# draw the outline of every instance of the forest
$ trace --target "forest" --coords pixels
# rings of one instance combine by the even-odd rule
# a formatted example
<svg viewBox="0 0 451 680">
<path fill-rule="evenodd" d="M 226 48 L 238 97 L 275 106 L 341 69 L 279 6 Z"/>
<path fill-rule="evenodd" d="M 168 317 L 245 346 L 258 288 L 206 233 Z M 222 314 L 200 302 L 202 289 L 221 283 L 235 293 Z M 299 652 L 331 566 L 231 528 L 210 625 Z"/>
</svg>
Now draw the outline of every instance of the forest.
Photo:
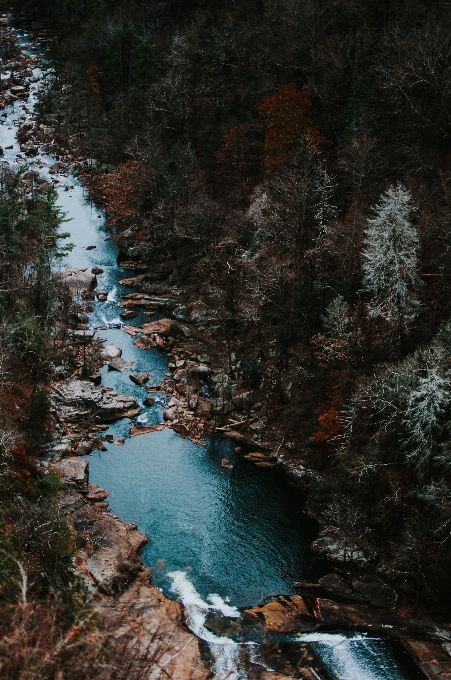
<svg viewBox="0 0 451 680">
<path fill-rule="evenodd" d="M 228 0 L 218 3 L 207 0 L 79 0 L 14 0 L 14 12 L 38 21 L 51 31 L 50 53 L 58 76 L 39 102 L 40 116 L 54 124 L 57 140 L 72 140 L 95 168 L 90 181 L 91 196 L 104 206 L 122 258 L 146 264 L 171 263 L 170 283 L 183 291 L 191 321 L 224 352 L 230 377 L 256 391 L 269 436 L 283 444 L 286 456 L 311 470 L 315 480 L 308 490 L 307 507 L 327 534 L 345 543 L 351 571 L 354 553 L 377 561 L 385 578 L 421 611 L 446 612 L 450 604 L 448 582 L 451 571 L 451 9 L 448 2 L 415 0 Z M 46 361 L 38 360 L 58 297 L 49 296 L 50 255 L 58 250 L 47 225 L 61 220 L 48 187 L 24 202 L 20 197 L 21 177 L 2 177 L 0 228 L 2 268 L 0 297 L 2 361 L 20 364 L 13 375 L 34 375 L 24 394 L 27 437 L 42 425 L 45 402 L 40 386 Z M 16 456 L 32 455 L 31 443 L 25 443 Z M 26 482 L 31 495 L 43 481 Z M 218 396 L 227 410 L 227 385 Z M 45 282 L 46 296 L 29 281 Z M 11 559 L 9 542 L 1 551 Z M 2 395 L 12 386 L 1 384 Z"/>
</svg>

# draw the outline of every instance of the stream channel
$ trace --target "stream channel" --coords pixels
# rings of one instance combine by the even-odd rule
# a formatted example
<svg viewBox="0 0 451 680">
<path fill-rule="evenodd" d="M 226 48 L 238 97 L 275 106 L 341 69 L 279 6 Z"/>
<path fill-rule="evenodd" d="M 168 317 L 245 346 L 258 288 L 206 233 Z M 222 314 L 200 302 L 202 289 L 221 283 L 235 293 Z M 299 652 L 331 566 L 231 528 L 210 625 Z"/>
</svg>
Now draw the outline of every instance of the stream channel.
<svg viewBox="0 0 451 680">
<path fill-rule="evenodd" d="M 107 433 L 126 438 L 124 447 L 109 444 L 106 452 L 95 451 L 89 458 L 91 482 L 108 490 L 110 510 L 129 523 L 134 521 L 149 540 L 142 553 L 142 561 L 152 569 L 152 582 L 170 597 L 181 599 L 186 608 L 188 624 L 196 635 L 210 645 L 216 678 L 233 680 L 247 677 L 239 662 L 239 644 L 226 637 L 217 637 L 204 626 L 205 618 L 212 610 L 227 616 L 239 616 L 238 607 L 260 604 L 270 595 L 294 593 L 293 580 L 306 581 L 319 577 L 318 566 L 309 550 L 309 544 L 315 537 L 315 524 L 304 514 L 298 491 L 275 470 L 258 468 L 235 453 L 231 442 L 214 436 L 209 438 L 207 447 L 200 446 L 168 429 L 132 438 L 128 438 L 129 420 L 122 420 L 112 425 Z M 132 291 L 121 287 L 119 280 L 131 275 L 117 266 L 117 251 L 109 239 L 102 210 L 90 202 L 82 183 L 70 174 L 49 175 L 48 170 L 56 158 L 42 153 L 30 160 L 24 157 L 15 138 L 18 125 L 31 118 L 37 90 L 53 73 L 35 68 L 28 102 L 17 101 L 3 111 L 0 120 L 0 144 L 5 150 L 4 159 L 12 168 L 27 165 L 55 184 L 59 198 L 58 202 L 69 221 L 61 229 L 71 233 L 70 241 L 76 245 L 61 267 L 102 268 L 105 272 L 98 276 L 98 290 L 108 291 L 107 302 L 95 301 L 90 327 L 108 326 L 97 334 L 123 349 L 123 358 L 134 360 L 133 370 L 152 373 L 151 382 L 158 385 L 167 372 L 168 356 L 156 349 L 142 351 L 135 346 L 131 337 L 122 331 L 117 303 L 122 293 Z M 389 641 L 360 634 L 317 633 L 290 638 L 309 641 L 334 680 L 406 680 L 408 676 L 398 663 Z M 108 371 L 106 364 L 101 370 L 102 384 L 135 397 L 140 405 L 148 393 L 130 381 L 129 372 Z M 140 421 L 150 425 L 161 422 L 166 395 L 157 392 L 155 406 L 142 408 Z M 16 31 L 23 46 L 32 54 L 37 49 L 24 31 Z M 221 467 L 222 457 L 229 457 L 235 463 L 232 472 Z M 134 327 L 150 319 L 140 314 L 133 321 Z M 258 661 L 258 650 L 255 646 L 253 656 Z"/>
</svg>

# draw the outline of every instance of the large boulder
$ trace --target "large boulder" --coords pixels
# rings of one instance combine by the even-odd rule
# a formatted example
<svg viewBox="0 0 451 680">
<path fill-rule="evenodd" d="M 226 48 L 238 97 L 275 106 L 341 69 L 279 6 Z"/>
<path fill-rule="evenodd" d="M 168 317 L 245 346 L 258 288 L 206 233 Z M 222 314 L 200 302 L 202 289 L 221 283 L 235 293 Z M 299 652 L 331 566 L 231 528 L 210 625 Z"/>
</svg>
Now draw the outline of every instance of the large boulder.
<svg viewBox="0 0 451 680">
<path fill-rule="evenodd" d="M 221 397 L 211 400 L 211 411 L 213 415 L 227 414 L 233 411 L 234 407 L 232 403 L 225 398 Z"/>
<path fill-rule="evenodd" d="M 192 366 L 188 368 L 189 372 L 197 378 L 204 379 L 205 379 L 211 374 L 211 370 L 208 366 L 200 364 L 201 365 L 198 365 Z"/>
<path fill-rule="evenodd" d="M 149 380 L 151 374 L 149 373 L 142 372 L 140 373 L 134 373 L 129 376 L 131 381 L 137 385 L 143 387 Z"/>
<path fill-rule="evenodd" d="M 106 361 L 112 361 L 121 357 L 122 355 L 122 349 L 118 347 L 111 343 L 108 343 L 104 348 L 101 353 L 100 358 Z"/>
<path fill-rule="evenodd" d="M 74 453 L 78 456 L 82 456 L 87 455 L 91 453 L 93 449 L 93 444 L 91 441 L 85 440 L 83 441 L 78 442 L 74 449 Z"/>
<path fill-rule="evenodd" d="M 268 630 L 283 633 L 295 632 L 299 630 L 299 620 L 314 620 L 310 610 L 301 596 L 292 596 L 288 597 L 281 596 L 264 605 L 256 606 L 244 612 L 245 621 L 260 623 Z"/>
<path fill-rule="evenodd" d="M 89 290 L 95 287 L 96 283 L 96 279 L 95 275 L 87 271 L 87 269 L 71 268 L 60 273 L 61 276 L 64 282 L 70 290 Z"/>
<path fill-rule="evenodd" d="M 378 607 L 385 609 L 391 612 L 395 612 L 398 596 L 395 590 L 385 583 L 377 575 L 365 575 L 360 578 L 352 580 L 352 585 L 355 591 L 363 598 L 372 605 Z"/>
<path fill-rule="evenodd" d="M 347 583 L 343 577 L 336 573 L 330 573 L 319 579 L 319 584 L 331 595 L 339 599 L 354 600 L 362 602 L 366 600 L 363 597 L 358 595 L 351 586 Z"/>
<path fill-rule="evenodd" d="M 111 595 L 122 592 L 141 568 L 141 563 L 137 553 L 147 541 L 147 537 L 139 533 L 134 525 L 128 525 L 110 515 L 103 513 L 96 523 L 96 528 L 102 540 L 96 551 L 85 561 L 90 575 L 94 580 L 100 590 Z"/>
<path fill-rule="evenodd" d="M 172 316 L 178 321 L 187 322 L 189 322 L 191 319 L 190 313 L 187 307 L 183 305 L 182 305 L 178 307 L 172 312 Z"/>
<path fill-rule="evenodd" d="M 115 371 L 122 372 L 131 368 L 135 362 L 132 360 L 127 360 L 120 358 L 116 359 L 108 363 L 108 371 Z"/>
</svg>

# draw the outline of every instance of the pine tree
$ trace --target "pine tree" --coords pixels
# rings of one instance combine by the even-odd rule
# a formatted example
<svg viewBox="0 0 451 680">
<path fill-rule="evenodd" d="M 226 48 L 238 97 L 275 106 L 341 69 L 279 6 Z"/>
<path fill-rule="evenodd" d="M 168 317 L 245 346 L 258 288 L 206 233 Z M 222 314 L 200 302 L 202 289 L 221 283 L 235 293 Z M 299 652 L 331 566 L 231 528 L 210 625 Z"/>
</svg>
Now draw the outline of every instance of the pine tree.
<svg viewBox="0 0 451 680">
<path fill-rule="evenodd" d="M 363 253 L 364 288 L 370 295 L 369 312 L 372 317 L 380 317 L 397 327 L 401 336 L 405 333 L 408 322 L 414 317 L 418 302 L 414 294 L 420 283 L 418 272 L 418 258 L 419 240 L 418 235 L 409 218 L 412 211 L 411 194 L 399 184 L 389 188 L 383 196 L 380 203 L 375 206 L 375 217 L 368 220 L 368 227 L 365 232 L 365 249 Z"/>
</svg>

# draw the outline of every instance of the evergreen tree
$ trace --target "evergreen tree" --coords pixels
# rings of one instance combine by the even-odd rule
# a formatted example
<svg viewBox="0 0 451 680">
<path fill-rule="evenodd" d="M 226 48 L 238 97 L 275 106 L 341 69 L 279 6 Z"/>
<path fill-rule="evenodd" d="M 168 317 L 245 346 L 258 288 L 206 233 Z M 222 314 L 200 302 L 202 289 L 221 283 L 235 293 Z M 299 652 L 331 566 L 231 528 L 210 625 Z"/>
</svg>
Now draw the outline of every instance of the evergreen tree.
<svg viewBox="0 0 451 680">
<path fill-rule="evenodd" d="M 420 283 L 418 272 L 418 260 L 419 238 L 416 230 L 412 225 L 409 218 L 412 209 L 410 193 L 399 184 L 389 188 L 383 196 L 380 203 L 375 206 L 375 218 L 369 219 L 366 232 L 363 269 L 364 273 L 364 288 L 370 295 L 369 312 L 372 317 L 380 317 L 397 327 L 402 336 L 405 332 L 407 324 L 413 318 L 418 302 L 414 294 Z"/>
</svg>

